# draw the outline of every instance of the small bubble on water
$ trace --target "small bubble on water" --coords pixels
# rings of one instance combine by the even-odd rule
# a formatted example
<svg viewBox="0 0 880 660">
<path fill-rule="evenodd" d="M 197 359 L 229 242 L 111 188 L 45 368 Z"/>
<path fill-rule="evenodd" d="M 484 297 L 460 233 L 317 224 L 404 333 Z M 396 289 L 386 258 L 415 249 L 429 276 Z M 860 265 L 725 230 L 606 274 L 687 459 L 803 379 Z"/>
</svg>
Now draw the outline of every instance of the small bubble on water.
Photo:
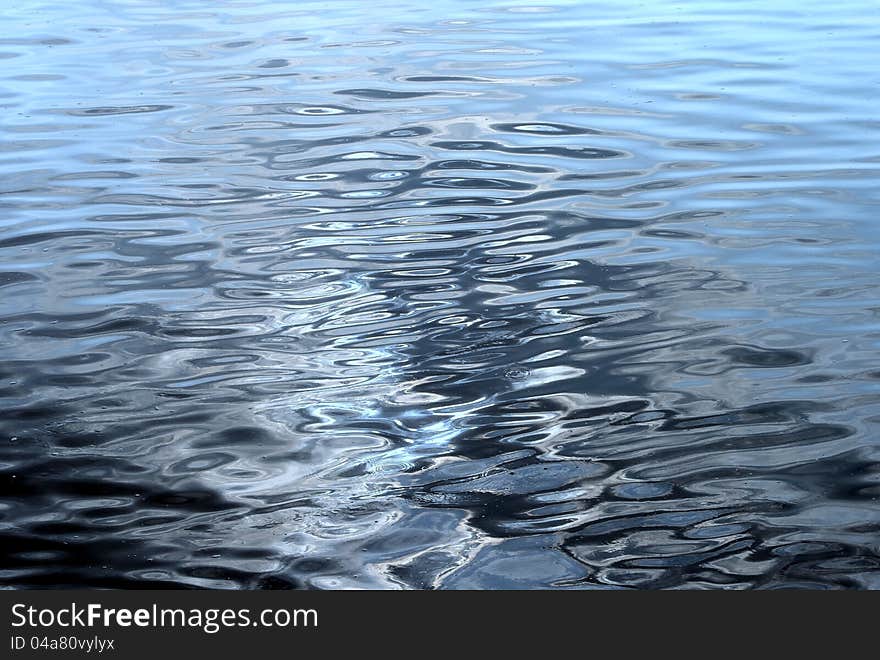
<svg viewBox="0 0 880 660">
<path fill-rule="evenodd" d="M 527 368 L 517 366 L 508 369 L 505 373 L 506 377 L 512 380 L 521 380 L 527 378 L 530 372 Z"/>
</svg>

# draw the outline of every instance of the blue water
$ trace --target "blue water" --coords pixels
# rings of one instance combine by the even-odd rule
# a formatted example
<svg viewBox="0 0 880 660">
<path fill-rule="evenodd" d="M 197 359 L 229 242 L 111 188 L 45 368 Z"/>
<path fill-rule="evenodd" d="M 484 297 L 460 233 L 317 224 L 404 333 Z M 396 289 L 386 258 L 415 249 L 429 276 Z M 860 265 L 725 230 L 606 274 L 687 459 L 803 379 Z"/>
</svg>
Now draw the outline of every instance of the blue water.
<svg viewBox="0 0 880 660">
<path fill-rule="evenodd" d="M 554 2 L 539 6 L 507 2 L 224 2 L 20 0 L 0 8 L 0 498 L 0 581 L 9 587 L 414 588 L 880 588 L 880 372 L 878 40 L 880 13 L 875 2 Z"/>
</svg>

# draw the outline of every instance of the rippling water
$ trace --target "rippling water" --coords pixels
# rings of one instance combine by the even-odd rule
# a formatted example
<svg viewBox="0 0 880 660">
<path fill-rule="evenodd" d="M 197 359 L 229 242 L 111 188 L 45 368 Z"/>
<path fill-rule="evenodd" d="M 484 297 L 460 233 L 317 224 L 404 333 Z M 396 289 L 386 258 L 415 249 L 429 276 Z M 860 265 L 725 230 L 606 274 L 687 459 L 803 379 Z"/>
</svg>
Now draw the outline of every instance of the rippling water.
<svg viewBox="0 0 880 660">
<path fill-rule="evenodd" d="M 289 588 L 880 588 L 880 302 L 877 270 L 880 154 L 876 49 L 880 18 L 872 2 L 556 2 L 542 6 L 505 2 L 200 2 L 93 0 L 74 3 L 25 1 L 2 8 L 0 200 L 0 397 L 0 575 L 7 586 Z"/>
</svg>

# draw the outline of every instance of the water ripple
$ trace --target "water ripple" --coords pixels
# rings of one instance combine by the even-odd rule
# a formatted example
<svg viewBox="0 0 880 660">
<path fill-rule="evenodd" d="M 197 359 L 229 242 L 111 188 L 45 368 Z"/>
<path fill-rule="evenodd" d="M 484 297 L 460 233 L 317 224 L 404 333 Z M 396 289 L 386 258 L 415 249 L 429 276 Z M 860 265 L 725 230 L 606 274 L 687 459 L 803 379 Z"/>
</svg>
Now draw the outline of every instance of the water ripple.
<svg viewBox="0 0 880 660">
<path fill-rule="evenodd" d="M 357 3 L 227 3 L 220 9 L 109 2 L 80 7 L 24 2 L 4 15 L 2 95 L 8 121 L 1 131 L 0 361 L 0 572 L 11 587 L 417 588 L 880 588 L 880 457 L 878 453 L 880 313 L 876 271 L 877 149 L 872 32 L 861 2 L 824 6 L 649 2 L 635 12 L 617 5 L 403 4 L 377 18 Z"/>
</svg>

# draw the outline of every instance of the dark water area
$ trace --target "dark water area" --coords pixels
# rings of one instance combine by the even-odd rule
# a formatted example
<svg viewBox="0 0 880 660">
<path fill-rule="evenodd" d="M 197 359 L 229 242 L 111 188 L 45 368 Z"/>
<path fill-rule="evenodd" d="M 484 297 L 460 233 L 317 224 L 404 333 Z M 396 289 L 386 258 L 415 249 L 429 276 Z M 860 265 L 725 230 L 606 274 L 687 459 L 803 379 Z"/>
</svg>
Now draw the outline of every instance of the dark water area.
<svg viewBox="0 0 880 660">
<path fill-rule="evenodd" d="M 636 588 L 663 589 L 880 588 L 880 381 L 878 40 L 880 13 L 873 2 L 559 2 L 538 6 L 507 2 L 25 1 L 0 8 L 0 410 L 0 584 L 9 588 L 59 587 L 188 588 Z"/>
</svg>

